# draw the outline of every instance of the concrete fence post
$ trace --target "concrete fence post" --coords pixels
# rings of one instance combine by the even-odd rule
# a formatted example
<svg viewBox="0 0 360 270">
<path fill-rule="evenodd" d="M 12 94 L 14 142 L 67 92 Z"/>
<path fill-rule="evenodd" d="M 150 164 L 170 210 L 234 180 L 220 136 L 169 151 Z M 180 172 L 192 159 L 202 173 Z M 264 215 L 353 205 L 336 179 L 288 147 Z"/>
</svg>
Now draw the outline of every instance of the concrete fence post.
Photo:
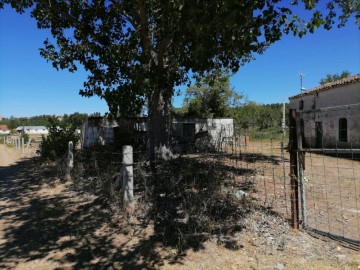
<svg viewBox="0 0 360 270">
<path fill-rule="evenodd" d="M 67 172 L 66 174 L 67 180 L 71 180 L 71 171 L 73 168 L 73 142 L 71 141 L 69 141 L 68 146 L 67 163 Z"/>
<path fill-rule="evenodd" d="M 133 190 L 133 147 L 128 145 L 126 145 L 122 147 L 123 153 L 123 194 L 124 206 L 127 207 L 132 207 L 132 203 L 134 199 Z"/>
<path fill-rule="evenodd" d="M 28 153 L 31 142 L 32 138 L 29 138 L 28 142 L 27 143 L 26 149 L 28 150 L 26 150 Z"/>
</svg>

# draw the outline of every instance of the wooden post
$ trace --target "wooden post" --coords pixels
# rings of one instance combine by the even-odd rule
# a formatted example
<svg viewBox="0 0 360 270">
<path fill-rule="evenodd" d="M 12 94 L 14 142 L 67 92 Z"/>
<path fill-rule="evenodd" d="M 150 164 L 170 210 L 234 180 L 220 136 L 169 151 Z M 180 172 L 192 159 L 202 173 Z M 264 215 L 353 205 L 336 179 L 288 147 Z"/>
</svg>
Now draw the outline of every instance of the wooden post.
<svg viewBox="0 0 360 270">
<path fill-rule="evenodd" d="M 23 138 L 21 138 L 21 152 L 24 153 L 24 151 L 25 139 Z"/>
<path fill-rule="evenodd" d="M 71 171 L 73 167 L 73 143 L 71 140 L 68 144 L 68 148 L 67 165 L 67 175 L 66 173 L 67 180 L 71 180 Z"/>
<path fill-rule="evenodd" d="M 299 229 L 299 215 L 298 211 L 299 207 L 298 190 L 298 178 L 297 155 L 297 147 L 296 124 L 296 110 L 290 108 L 289 113 L 289 144 L 290 162 L 291 194 L 290 200 L 291 202 L 291 224 L 294 229 Z"/>
<path fill-rule="evenodd" d="M 124 206 L 126 207 L 133 206 L 131 205 L 134 199 L 133 190 L 133 150 L 132 146 L 126 145 L 122 147 L 123 155 L 123 194 Z"/>
</svg>

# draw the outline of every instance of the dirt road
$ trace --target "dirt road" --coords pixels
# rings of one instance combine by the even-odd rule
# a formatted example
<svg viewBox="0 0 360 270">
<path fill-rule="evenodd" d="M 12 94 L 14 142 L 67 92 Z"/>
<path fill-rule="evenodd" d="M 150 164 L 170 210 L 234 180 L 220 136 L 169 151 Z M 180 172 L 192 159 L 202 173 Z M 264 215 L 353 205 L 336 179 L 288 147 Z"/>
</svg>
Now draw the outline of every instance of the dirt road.
<svg viewBox="0 0 360 270">
<path fill-rule="evenodd" d="M 13 164 L 18 160 L 19 160 L 21 156 L 19 152 L 12 148 L 8 147 L 3 144 L 0 144 L 0 166 L 10 166 L 8 165 Z"/>
</svg>

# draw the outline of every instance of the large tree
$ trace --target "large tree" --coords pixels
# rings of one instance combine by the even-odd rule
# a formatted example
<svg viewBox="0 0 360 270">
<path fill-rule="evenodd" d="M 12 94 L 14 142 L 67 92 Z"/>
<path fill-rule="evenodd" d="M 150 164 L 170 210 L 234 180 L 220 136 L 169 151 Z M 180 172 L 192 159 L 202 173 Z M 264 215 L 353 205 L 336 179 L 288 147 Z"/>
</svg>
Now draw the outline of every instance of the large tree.
<svg viewBox="0 0 360 270">
<path fill-rule="evenodd" d="M 240 99 L 244 97 L 235 92 L 230 85 L 230 74 L 217 70 L 213 72 L 205 75 L 206 76 L 198 77 L 193 85 L 187 88 L 184 100 L 184 107 L 187 109 L 186 116 L 204 118 L 216 118 L 229 116 L 229 109 L 239 104 Z"/>
<path fill-rule="evenodd" d="M 78 65 L 82 65 L 89 75 L 80 94 L 86 96 L 98 95 L 106 100 L 112 113 L 119 113 L 123 115 L 136 114 L 147 99 L 149 117 L 148 128 L 150 157 L 154 159 L 154 148 L 168 145 L 169 141 L 171 100 L 175 86 L 189 82 L 189 72 L 196 74 L 212 70 L 217 64 L 234 72 L 243 64 L 251 60 L 255 53 L 261 53 L 271 44 L 279 40 L 283 34 L 291 33 L 300 37 L 308 31 L 312 32 L 322 25 L 329 30 L 336 19 L 342 26 L 353 12 L 360 21 L 358 0 L 334 0 L 323 6 L 324 2 L 316 0 L 289 1 L 271 0 L 208 0 L 204 1 L 186 0 L 136 0 L 132 1 L 108 0 L 0 0 L 0 7 L 9 2 L 19 13 L 31 8 L 31 15 L 38 21 L 38 27 L 50 29 L 54 42 L 46 40 L 40 54 L 50 61 L 56 69 L 67 69 L 72 72 L 76 71 Z M 310 19 L 306 22 L 295 12 L 305 10 L 311 13 Z"/>
</svg>

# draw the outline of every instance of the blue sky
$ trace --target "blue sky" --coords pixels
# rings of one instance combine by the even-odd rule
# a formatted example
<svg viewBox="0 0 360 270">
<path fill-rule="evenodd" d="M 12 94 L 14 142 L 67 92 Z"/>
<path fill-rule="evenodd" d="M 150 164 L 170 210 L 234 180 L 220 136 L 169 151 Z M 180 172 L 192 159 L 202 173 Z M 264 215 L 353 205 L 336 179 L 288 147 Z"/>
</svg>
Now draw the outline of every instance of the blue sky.
<svg viewBox="0 0 360 270">
<path fill-rule="evenodd" d="M 90 114 L 96 112 L 105 113 L 108 109 L 105 101 L 97 97 L 87 98 L 81 97 L 78 93 L 87 77 L 83 69 L 75 73 L 55 69 L 40 56 L 39 51 L 46 37 L 50 37 L 48 30 L 38 30 L 35 21 L 27 14 L 19 15 L 7 6 L 4 10 L 0 10 L 0 115 L 6 117 L 32 116 L 46 114 L 54 114 L 58 115 L 78 112 Z M 353 74 L 360 74 L 360 32 L 354 21 L 350 21 L 345 28 L 335 28 L 330 31 L 318 30 L 315 34 L 307 35 L 301 39 L 290 36 L 284 36 L 281 41 L 272 45 L 263 55 L 259 55 L 255 60 L 242 67 L 231 79 L 232 86 L 237 92 L 246 94 L 249 100 L 264 104 L 284 102 L 290 96 L 298 93 L 300 88 L 299 72 L 304 73 L 303 86 L 308 89 L 318 86 L 319 80 L 327 74 L 339 73 L 346 69 Z M 174 104 L 177 108 L 182 105 L 182 96 L 174 97 Z M 180 88 L 183 93 L 187 90 L 185 86 Z"/>
</svg>

